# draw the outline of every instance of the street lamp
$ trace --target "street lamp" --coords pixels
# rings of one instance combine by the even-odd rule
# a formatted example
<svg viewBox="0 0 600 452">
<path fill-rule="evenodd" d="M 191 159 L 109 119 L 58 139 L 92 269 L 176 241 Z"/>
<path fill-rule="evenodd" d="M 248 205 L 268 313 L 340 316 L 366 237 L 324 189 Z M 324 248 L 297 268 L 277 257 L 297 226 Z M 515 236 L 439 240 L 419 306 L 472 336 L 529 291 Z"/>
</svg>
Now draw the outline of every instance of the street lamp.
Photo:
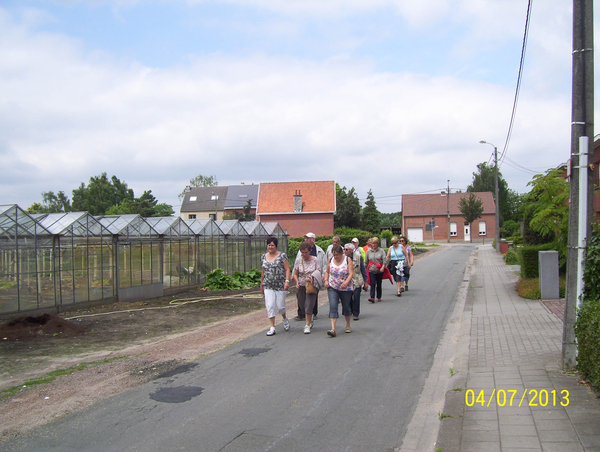
<svg viewBox="0 0 600 452">
<path fill-rule="evenodd" d="M 495 171 L 495 224 L 495 232 L 496 246 L 496 250 L 500 250 L 499 222 L 499 210 L 498 175 L 498 165 L 497 148 L 494 144 L 481 140 L 479 144 L 487 144 L 491 145 L 494 149 Z"/>
</svg>

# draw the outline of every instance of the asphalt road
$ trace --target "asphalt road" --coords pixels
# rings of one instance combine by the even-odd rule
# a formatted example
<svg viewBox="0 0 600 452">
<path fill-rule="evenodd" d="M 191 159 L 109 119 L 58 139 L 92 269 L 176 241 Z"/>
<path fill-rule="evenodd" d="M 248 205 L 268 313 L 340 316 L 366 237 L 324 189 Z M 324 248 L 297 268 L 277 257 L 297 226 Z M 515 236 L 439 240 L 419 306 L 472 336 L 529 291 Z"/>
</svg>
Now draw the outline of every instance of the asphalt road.
<svg viewBox="0 0 600 452">
<path fill-rule="evenodd" d="M 367 292 L 363 292 L 360 321 L 352 321 L 353 333 L 344 333 L 344 319 L 338 320 L 338 336 L 332 339 L 326 335 L 329 325 L 327 305 L 320 307 L 319 316 L 312 333 L 304 336 L 301 323 L 292 321 L 292 330 L 286 333 L 279 324 L 276 336 L 268 337 L 262 333 L 218 351 L 143 386 L 114 397 L 1 445 L 0 451 L 116 451 L 120 452 L 185 451 L 392 451 L 401 444 L 431 366 L 435 352 L 453 308 L 466 265 L 473 248 L 471 244 L 458 244 L 443 249 L 417 262 L 412 274 L 408 292 L 399 298 L 395 296 L 395 284 L 384 281 L 383 302 L 372 304 L 367 301 Z"/>
</svg>

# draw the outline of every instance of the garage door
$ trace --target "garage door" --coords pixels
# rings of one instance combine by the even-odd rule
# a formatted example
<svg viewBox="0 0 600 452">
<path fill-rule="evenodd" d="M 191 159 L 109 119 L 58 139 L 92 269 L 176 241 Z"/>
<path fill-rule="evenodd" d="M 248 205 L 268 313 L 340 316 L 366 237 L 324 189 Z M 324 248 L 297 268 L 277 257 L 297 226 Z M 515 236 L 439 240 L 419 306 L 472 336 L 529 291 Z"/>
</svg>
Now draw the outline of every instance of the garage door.
<svg viewBox="0 0 600 452">
<path fill-rule="evenodd" d="M 421 243 L 424 241 L 423 238 L 423 229 L 421 228 L 408 228 L 407 230 L 408 238 L 409 242 L 416 243 Z"/>
</svg>

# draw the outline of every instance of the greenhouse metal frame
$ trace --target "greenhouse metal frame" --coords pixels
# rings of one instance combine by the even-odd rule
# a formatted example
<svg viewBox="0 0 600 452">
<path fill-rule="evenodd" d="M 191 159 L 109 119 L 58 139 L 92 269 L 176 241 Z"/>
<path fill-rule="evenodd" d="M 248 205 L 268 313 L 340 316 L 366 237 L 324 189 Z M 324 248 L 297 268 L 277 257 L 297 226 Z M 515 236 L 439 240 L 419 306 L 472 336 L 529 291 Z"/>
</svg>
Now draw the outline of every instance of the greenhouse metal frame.
<svg viewBox="0 0 600 452">
<path fill-rule="evenodd" d="M 228 274 L 260 268 L 260 256 L 266 251 L 266 239 L 270 236 L 278 237 L 280 251 L 287 252 L 287 234 L 277 223 L 200 220 L 184 220 L 179 217 L 144 218 L 138 215 L 93 216 L 86 212 L 78 212 L 43 214 L 29 214 L 17 205 L 0 205 L 0 315 L 41 311 L 58 311 L 80 307 L 90 303 L 103 303 L 156 297 L 206 283 L 206 274 L 220 267 Z"/>
</svg>

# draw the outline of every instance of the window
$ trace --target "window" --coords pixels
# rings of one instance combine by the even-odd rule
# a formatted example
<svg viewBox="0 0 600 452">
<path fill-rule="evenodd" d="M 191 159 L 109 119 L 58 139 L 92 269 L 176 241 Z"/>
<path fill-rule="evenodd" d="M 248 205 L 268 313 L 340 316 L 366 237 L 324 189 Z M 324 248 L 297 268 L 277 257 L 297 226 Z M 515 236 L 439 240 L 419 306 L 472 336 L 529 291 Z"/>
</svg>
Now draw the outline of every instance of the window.
<svg viewBox="0 0 600 452">
<path fill-rule="evenodd" d="M 457 235 L 457 223 L 455 222 L 451 222 L 450 225 L 450 236 L 452 237 L 456 237 Z"/>
<path fill-rule="evenodd" d="M 486 222 L 484 221 L 480 221 L 479 224 L 479 235 L 481 236 L 485 236 L 486 234 Z"/>
<path fill-rule="evenodd" d="M 196 219 L 196 214 L 189 214 L 188 219 Z"/>
<path fill-rule="evenodd" d="M 190 202 L 193 202 L 197 200 L 197 196 L 190 196 L 189 199 Z"/>
<path fill-rule="evenodd" d="M 209 214 L 209 219 L 214 220 L 212 221 L 216 221 L 217 220 L 216 215 L 217 214 Z"/>
</svg>

